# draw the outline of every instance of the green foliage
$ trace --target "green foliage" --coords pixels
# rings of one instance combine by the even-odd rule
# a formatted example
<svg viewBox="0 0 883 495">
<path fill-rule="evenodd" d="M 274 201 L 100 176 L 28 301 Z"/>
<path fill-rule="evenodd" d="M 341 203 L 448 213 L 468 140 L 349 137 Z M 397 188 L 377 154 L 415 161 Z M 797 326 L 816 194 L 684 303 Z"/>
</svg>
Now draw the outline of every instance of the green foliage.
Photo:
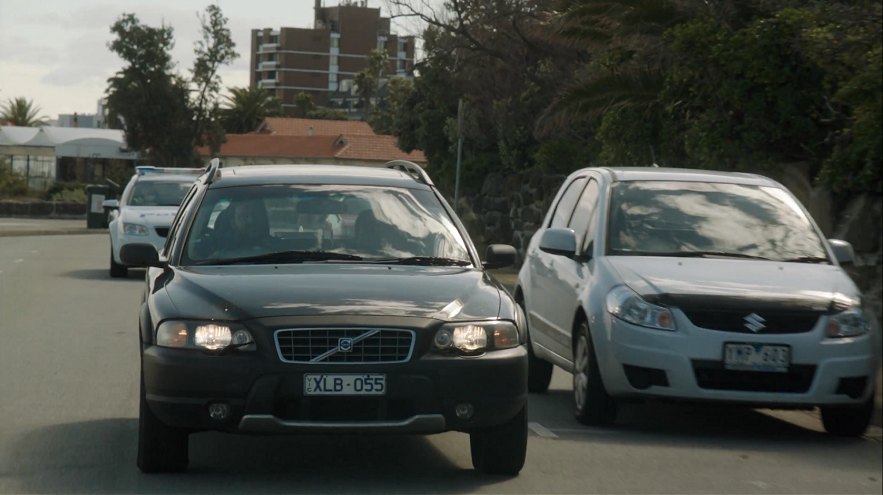
<svg viewBox="0 0 883 495">
<path fill-rule="evenodd" d="M 306 114 L 306 117 L 311 119 L 330 120 L 348 120 L 348 115 L 346 111 L 319 106 L 315 107 Z"/>
<path fill-rule="evenodd" d="M 383 89 L 385 93 L 372 114 L 369 122 L 375 132 L 379 134 L 389 135 L 394 134 L 401 124 L 398 120 L 408 109 L 407 107 L 408 101 L 414 90 L 414 86 L 411 80 L 398 77 L 391 78 Z"/>
<path fill-rule="evenodd" d="M 28 191 L 27 182 L 24 176 L 12 170 L 10 165 L 5 157 L 0 157 L 0 199 L 14 198 L 27 195 Z"/>
<path fill-rule="evenodd" d="M 56 182 L 47 190 L 44 196 L 46 200 L 64 202 L 83 203 L 87 203 L 87 194 L 85 188 L 86 184 L 74 182 Z"/>
<path fill-rule="evenodd" d="M 276 96 L 267 89 L 255 87 L 232 87 L 228 89 L 230 95 L 225 96 L 226 104 L 221 111 L 221 122 L 227 133 L 242 133 L 253 132 L 264 118 L 281 115 L 282 111 L 281 103 Z"/>
<path fill-rule="evenodd" d="M 360 103 L 364 111 L 366 119 L 370 120 L 374 105 L 374 97 L 378 91 L 381 79 L 388 60 L 388 53 L 384 50 L 373 49 L 369 53 L 366 68 L 356 74 L 354 79 L 356 87 L 356 92 L 360 98 Z"/>
<path fill-rule="evenodd" d="M 216 150 L 224 138 L 218 94 L 221 83 L 216 71 L 222 66 L 228 64 L 238 56 L 224 17 L 218 6 L 210 5 L 199 19 L 202 27 L 202 39 L 196 43 L 194 50 L 196 56 L 189 81 L 175 72 L 170 53 L 174 45 L 173 30 L 168 26 L 156 28 L 142 24 L 134 14 L 123 14 L 110 28 L 115 38 L 108 47 L 125 61 L 124 67 L 109 79 L 106 94 L 110 126 L 124 129 L 128 146 L 143 153 L 154 163 L 169 166 L 187 166 L 198 160 L 193 147 L 207 143 Z"/>
<path fill-rule="evenodd" d="M 534 161 L 539 169 L 552 174 L 568 174 L 578 169 L 589 165 L 591 155 L 589 146 L 573 140 L 556 139 L 543 142 L 537 150 L 534 156 Z"/>
<path fill-rule="evenodd" d="M 29 100 L 23 97 L 9 98 L 6 103 L 0 106 L 0 122 L 8 122 L 12 125 L 27 127 L 36 127 L 43 126 L 47 124 L 48 117 L 39 115 L 41 111 L 39 106 L 34 105 L 33 100 Z"/>
</svg>

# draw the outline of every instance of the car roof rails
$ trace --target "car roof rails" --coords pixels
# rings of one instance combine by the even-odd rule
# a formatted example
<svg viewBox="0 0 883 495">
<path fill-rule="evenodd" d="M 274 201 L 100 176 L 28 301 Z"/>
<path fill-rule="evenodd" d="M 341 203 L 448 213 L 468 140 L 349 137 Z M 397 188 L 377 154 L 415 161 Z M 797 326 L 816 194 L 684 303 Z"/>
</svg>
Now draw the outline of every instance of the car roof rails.
<svg viewBox="0 0 883 495">
<path fill-rule="evenodd" d="M 168 174 L 166 175 L 194 175 L 198 176 L 203 174 L 207 170 L 204 168 L 188 168 L 166 167 L 160 167 L 145 165 L 141 166 L 135 166 L 136 175 Z"/>
<path fill-rule="evenodd" d="M 209 163 L 209 165 L 205 173 L 206 174 L 206 178 L 204 182 L 205 185 L 209 185 L 215 181 L 220 175 L 220 170 L 222 163 L 219 158 L 213 158 Z"/>
<path fill-rule="evenodd" d="M 387 168 L 398 170 L 406 173 L 416 180 L 430 186 L 435 186 L 424 169 L 416 163 L 405 160 L 393 160 L 388 162 L 384 166 Z"/>
</svg>

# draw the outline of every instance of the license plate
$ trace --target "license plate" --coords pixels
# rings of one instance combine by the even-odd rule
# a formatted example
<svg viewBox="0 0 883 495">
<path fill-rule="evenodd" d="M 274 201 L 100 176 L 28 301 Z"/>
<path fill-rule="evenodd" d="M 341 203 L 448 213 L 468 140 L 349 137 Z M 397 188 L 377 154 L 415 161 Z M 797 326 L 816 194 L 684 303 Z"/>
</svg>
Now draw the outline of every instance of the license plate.
<svg viewBox="0 0 883 495">
<path fill-rule="evenodd" d="M 386 391 L 386 376 L 382 374 L 304 374 L 304 395 L 384 395 Z"/>
<path fill-rule="evenodd" d="M 726 369 L 777 372 L 787 372 L 790 364 L 790 347 L 785 345 L 754 344 L 748 343 L 726 343 L 724 347 L 724 365 Z"/>
</svg>

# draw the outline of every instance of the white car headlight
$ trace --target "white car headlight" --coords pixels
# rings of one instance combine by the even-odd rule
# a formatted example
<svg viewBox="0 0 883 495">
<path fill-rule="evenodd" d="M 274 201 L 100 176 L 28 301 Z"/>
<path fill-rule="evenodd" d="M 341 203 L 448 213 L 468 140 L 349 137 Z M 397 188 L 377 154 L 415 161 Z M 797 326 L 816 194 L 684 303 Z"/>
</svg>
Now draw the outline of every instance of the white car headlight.
<svg viewBox="0 0 883 495">
<path fill-rule="evenodd" d="M 220 351 L 230 348 L 242 351 L 255 351 L 254 339 L 249 331 L 237 325 L 226 323 L 190 321 L 174 321 L 170 320 L 160 324 L 157 330 L 156 337 L 157 345 L 165 347 L 199 349 L 211 351 Z"/>
<path fill-rule="evenodd" d="M 148 230 L 146 226 L 140 224 L 128 223 L 123 223 L 123 230 L 126 235 L 144 236 L 148 235 Z"/>
<path fill-rule="evenodd" d="M 478 354 L 486 351 L 510 348 L 518 346 L 520 342 L 518 330 L 513 323 L 506 321 L 495 321 L 491 322 L 468 322 L 447 324 L 437 331 L 434 337 L 433 344 L 438 351 L 453 350 L 465 354 Z"/>
<path fill-rule="evenodd" d="M 862 309 L 858 307 L 854 307 L 828 317 L 829 318 L 826 330 L 828 338 L 841 338 L 858 336 L 870 332 L 870 324 Z"/>
<path fill-rule="evenodd" d="M 607 311 L 616 317 L 632 324 L 656 329 L 672 331 L 676 330 L 672 312 L 667 308 L 649 303 L 643 299 L 637 294 L 626 286 L 617 286 L 608 293 L 606 300 Z"/>
</svg>

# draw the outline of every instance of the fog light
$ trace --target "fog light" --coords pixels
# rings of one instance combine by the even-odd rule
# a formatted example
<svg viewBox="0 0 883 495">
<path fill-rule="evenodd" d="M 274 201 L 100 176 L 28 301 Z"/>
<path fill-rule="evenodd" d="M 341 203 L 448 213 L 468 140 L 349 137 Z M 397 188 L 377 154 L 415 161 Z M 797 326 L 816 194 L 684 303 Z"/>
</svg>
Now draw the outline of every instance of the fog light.
<svg viewBox="0 0 883 495">
<path fill-rule="evenodd" d="M 211 403 L 208 408 L 208 412 L 211 419 L 218 420 L 223 420 L 227 418 L 229 414 L 230 409 L 228 404 L 224 403 Z"/>
<path fill-rule="evenodd" d="M 460 419 L 464 419 L 468 420 L 473 416 L 474 412 L 474 406 L 469 403 L 463 403 L 455 406 L 455 412 L 456 416 Z"/>
</svg>

